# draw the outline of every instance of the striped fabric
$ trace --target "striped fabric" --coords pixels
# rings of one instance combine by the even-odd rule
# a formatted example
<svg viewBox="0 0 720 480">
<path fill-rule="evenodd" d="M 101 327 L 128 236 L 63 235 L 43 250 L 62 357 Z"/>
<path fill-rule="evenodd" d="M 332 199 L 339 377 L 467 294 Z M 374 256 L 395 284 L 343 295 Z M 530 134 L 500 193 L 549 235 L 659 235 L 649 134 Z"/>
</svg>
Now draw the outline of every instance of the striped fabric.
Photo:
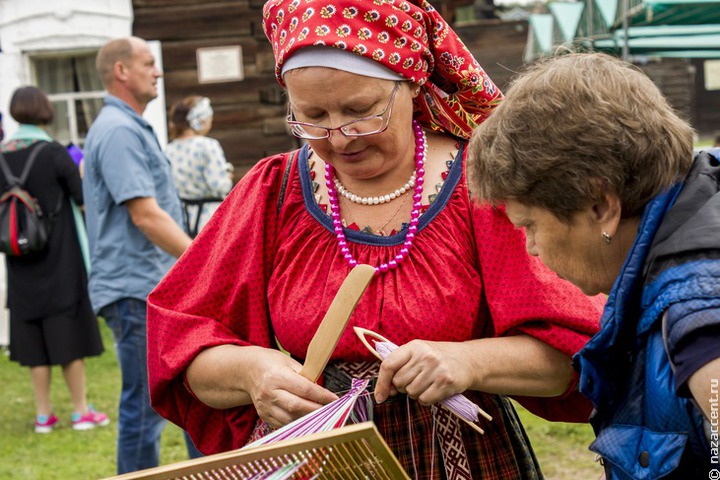
<svg viewBox="0 0 720 480">
<path fill-rule="evenodd" d="M 467 397 L 493 417 L 493 421 L 483 423 L 482 427 L 486 433 L 482 435 L 466 425 L 446 409 L 439 406 L 426 407 L 404 395 L 393 396 L 381 404 L 373 403 L 371 416 L 379 431 L 411 478 L 460 480 L 485 479 L 541 479 L 542 475 L 535 455 L 514 409 L 507 398 L 480 392 L 464 392 Z M 325 387 L 339 394 L 348 390 L 352 376 L 360 373 L 372 377 L 376 376 L 379 363 L 357 362 L 353 363 L 334 363 L 329 365 L 324 376 Z"/>
</svg>

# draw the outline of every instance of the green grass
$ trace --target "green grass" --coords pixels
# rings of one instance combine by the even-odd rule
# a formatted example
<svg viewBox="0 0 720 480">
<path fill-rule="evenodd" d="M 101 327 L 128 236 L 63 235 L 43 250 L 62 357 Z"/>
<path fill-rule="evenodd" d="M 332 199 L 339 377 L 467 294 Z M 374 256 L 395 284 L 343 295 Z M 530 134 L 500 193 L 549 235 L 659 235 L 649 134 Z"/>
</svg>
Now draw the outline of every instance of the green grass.
<svg viewBox="0 0 720 480">
<path fill-rule="evenodd" d="M 107 352 L 99 357 L 86 359 L 88 399 L 97 409 L 108 413 L 113 422 L 107 427 L 77 432 L 70 428 L 71 403 L 59 367 L 53 369 L 52 397 L 56 413 L 61 421 L 60 427 L 50 434 L 42 435 L 33 433 L 35 407 L 28 369 L 10 361 L 6 355 L 0 354 L 0 383 L 6 391 L 0 399 L 0 479 L 49 480 L 99 479 L 115 474 L 117 404 L 120 390 L 120 374 L 114 351 L 111 333 L 101 320 L 101 329 Z M 601 471 L 593 456 L 587 449 L 594 435 L 588 425 L 549 423 L 518 407 L 519 412 L 546 476 L 550 480 L 592 479 L 599 478 Z M 161 463 L 166 464 L 186 460 L 186 450 L 180 428 L 168 423 L 163 435 L 161 453 Z"/>
<path fill-rule="evenodd" d="M 120 389 L 120 374 L 113 346 L 112 334 L 101 320 L 101 330 L 106 350 L 101 356 L 86 359 L 86 369 L 88 400 L 99 410 L 107 413 L 112 421 L 109 426 L 86 431 L 73 431 L 70 426 L 72 405 L 59 367 L 53 368 L 52 390 L 51 394 L 56 414 L 60 419 L 59 427 L 49 434 L 35 434 L 33 430 L 35 411 L 34 398 L 28 369 L 10 361 L 8 356 L 0 353 L 0 384 L 6 389 L 0 400 L 0 479 L 52 480 L 97 479 L 115 475 L 116 442 L 117 434 L 117 407 Z M 182 432 L 177 426 L 168 423 L 162 438 L 161 463 L 172 463 L 187 459 Z"/>
<path fill-rule="evenodd" d="M 706 148 L 713 147 L 715 138 L 715 134 L 714 133 L 710 135 L 698 138 L 694 143 L 694 147 L 697 148 Z"/>
<path fill-rule="evenodd" d="M 587 448 L 594 439 L 594 434 L 589 424 L 577 424 L 557 422 L 548 422 L 534 415 L 515 403 L 519 415 L 534 448 L 546 479 L 557 480 L 599 479 L 603 470 L 595 460 L 595 454 L 591 452 Z"/>
</svg>

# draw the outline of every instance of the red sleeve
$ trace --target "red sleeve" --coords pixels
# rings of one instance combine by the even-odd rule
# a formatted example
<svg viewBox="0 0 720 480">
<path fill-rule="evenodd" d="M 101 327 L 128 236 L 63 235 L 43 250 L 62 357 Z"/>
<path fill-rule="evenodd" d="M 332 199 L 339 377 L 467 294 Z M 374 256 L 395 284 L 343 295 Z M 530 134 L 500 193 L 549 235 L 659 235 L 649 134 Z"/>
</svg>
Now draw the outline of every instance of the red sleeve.
<svg viewBox="0 0 720 480">
<path fill-rule="evenodd" d="M 269 323 L 266 289 L 273 260 L 275 231 L 277 223 L 277 201 L 281 184 L 284 155 L 263 159 L 236 186 L 186 252 L 148 297 L 148 363 L 151 403 L 160 414 L 188 431 L 198 449 L 207 454 L 238 448 L 244 445 L 256 421 L 256 412 L 252 406 L 220 410 L 208 407 L 194 397 L 184 385 L 184 373 L 188 365 L 203 349 L 224 344 L 270 346 L 271 334 Z"/>
<path fill-rule="evenodd" d="M 504 209 L 478 205 L 473 214 L 484 288 L 496 336 L 511 335 L 521 332 L 539 339 L 571 357 L 598 331 L 600 319 L 605 302 L 605 296 L 588 297 L 572 284 L 560 278 L 542 264 L 539 258 L 528 255 L 525 249 L 525 235 L 521 230 L 515 229 L 504 213 Z M 549 420 L 586 422 L 592 409 L 590 402 L 576 391 L 576 381 L 565 395 L 556 398 L 518 397 L 518 401 L 530 411 Z"/>
</svg>

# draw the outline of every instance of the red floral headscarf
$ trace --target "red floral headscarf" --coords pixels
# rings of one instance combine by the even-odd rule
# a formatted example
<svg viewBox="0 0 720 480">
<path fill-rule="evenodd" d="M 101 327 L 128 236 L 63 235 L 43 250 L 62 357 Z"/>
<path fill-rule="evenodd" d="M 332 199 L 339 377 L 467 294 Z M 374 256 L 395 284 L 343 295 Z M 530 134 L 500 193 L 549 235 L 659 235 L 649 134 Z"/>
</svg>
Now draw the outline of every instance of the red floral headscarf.
<svg viewBox="0 0 720 480">
<path fill-rule="evenodd" d="M 284 86 L 281 74 L 283 62 L 299 49 L 314 45 L 323 45 L 349 51 L 376 61 L 407 79 L 422 86 L 421 93 L 415 99 L 415 118 L 425 127 L 437 131 L 444 131 L 461 138 L 469 138 L 472 130 L 488 116 L 502 98 L 502 94 L 455 33 L 438 13 L 426 0 L 338 0 L 331 3 L 327 0 L 269 0 L 264 7 L 263 30 L 273 46 L 276 63 L 276 78 Z"/>
</svg>

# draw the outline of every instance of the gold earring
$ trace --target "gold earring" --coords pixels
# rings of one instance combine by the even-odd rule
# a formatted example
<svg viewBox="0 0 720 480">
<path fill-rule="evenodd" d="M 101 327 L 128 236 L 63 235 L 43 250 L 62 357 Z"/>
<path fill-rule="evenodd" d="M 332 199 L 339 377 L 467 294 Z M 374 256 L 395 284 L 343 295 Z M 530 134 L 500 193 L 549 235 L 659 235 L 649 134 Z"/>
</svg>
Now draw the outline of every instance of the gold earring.
<svg viewBox="0 0 720 480">
<path fill-rule="evenodd" d="M 607 244 L 610 244 L 612 240 L 612 237 L 606 232 L 602 232 L 602 235 L 604 239 Z"/>
</svg>

